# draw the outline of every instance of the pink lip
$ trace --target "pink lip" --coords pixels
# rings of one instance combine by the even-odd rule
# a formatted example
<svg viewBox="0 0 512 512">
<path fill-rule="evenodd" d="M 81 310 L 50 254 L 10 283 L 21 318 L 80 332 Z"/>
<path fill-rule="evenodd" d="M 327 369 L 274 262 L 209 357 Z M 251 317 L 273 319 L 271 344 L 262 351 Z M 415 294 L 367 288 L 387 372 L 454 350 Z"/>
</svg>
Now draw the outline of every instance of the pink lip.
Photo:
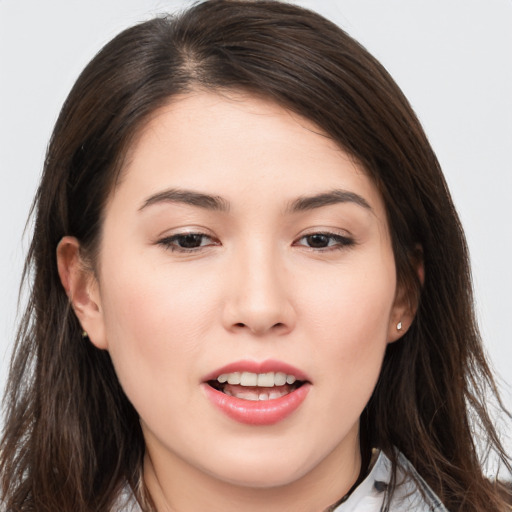
<svg viewBox="0 0 512 512">
<path fill-rule="evenodd" d="M 211 402 L 229 417 L 241 423 L 252 425 L 271 425 L 279 422 L 283 420 L 295 411 L 302 403 L 306 397 L 311 386 L 309 383 L 305 383 L 300 387 L 288 394 L 277 399 L 261 401 L 253 401 L 237 398 L 223 393 L 213 388 L 205 383 L 203 385 L 206 395 Z"/>
<path fill-rule="evenodd" d="M 241 423 L 251 425 L 270 425 L 280 422 L 293 413 L 304 401 L 311 387 L 311 382 L 305 382 L 298 388 L 284 396 L 276 399 L 259 401 L 254 401 L 237 398 L 223 393 L 208 385 L 207 381 L 216 379 L 220 374 L 246 371 L 254 373 L 282 372 L 296 377 L 302 381 L 309 381 L 308 377 L 302 372 L 290 365 L 279 361 L 268 360 L 263 362 L 245 361 L 240 361 L 226 365 L 205 376 L 203 383 L 203 388 L 208 399 L 221 411 L 232 419 Z"/>
<path fill-rule="evenodd" d="M 275 360 L 267 360 L 259 362 L 247 360 L 242 360 L 228 364 L 209 373 L 203 379 L 204 382 L 217 379 L 219 375 L 228 373 L 241 372 L 263 373 L 274 372 L 281 372 L 290 375 L 294 375 L 298 380 L 305 381 L 310 381 L 311 379 L 303 372 L 293 366 L 283 362 Z"/>
</svg>

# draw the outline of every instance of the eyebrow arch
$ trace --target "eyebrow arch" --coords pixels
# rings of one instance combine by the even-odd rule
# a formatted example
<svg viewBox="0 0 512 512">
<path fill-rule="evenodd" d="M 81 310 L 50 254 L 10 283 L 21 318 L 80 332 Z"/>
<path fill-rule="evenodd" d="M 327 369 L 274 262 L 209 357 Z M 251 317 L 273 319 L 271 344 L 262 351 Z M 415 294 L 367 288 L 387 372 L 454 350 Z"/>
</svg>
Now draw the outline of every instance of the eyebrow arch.
<svg viewBox="0 0 512 512">
<path fill-rule="evenodd" d="M 287 210 L 293 213 L 305 211 L 340 203 L 354 203 L 368 210 L 372 211 L 372 209 L 368 202 L 361 196 L 352 192 L 344 190 L 331 190 L 333 191 L 326 192 L 311 196 L 300 197 L 292 202 Z"/>
<path fill-rule="evenodd" d="M 229 203 L 224 199 L 218 196 L 214 196 L 198 192 L 173 188 L 154 194 L 147 198 L 139 209 L 141 211 L 150 206 L 155 204 L 168 202 L 175 203 L 179 203 L 198 207 L 209 210 L 216 211 L 227 212 L 229 209 Z"/>
</svg>

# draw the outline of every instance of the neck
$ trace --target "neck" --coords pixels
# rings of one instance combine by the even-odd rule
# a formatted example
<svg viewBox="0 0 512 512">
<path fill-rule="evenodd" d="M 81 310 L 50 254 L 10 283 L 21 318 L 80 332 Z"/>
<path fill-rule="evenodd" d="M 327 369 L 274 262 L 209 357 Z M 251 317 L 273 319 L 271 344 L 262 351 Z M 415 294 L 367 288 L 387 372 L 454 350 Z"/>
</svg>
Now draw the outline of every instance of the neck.
<svg viewBox="0 0 512 512">
<path fill-rule="evenodd" d="M 345 447 L 338 447 L 318 465 L 306 474 L 288 483 L 271 487 L 258 487 L 219 480 L 214 476 L 188 464 L 171 453 L 164 456 L 148 447 L 144 465 L 144 474 L 145 482 L 156 508 L 157 512 L 191 512 L 199 510 L 208 510 L 212 512 L 262 512 L 281 512 L 286 509 L 296 512 L 321 512 L 326 510 L 348 492 L 357 480 L 361 469 L 361 458 L 357 441 L 348 451 Z"/>
</svg>

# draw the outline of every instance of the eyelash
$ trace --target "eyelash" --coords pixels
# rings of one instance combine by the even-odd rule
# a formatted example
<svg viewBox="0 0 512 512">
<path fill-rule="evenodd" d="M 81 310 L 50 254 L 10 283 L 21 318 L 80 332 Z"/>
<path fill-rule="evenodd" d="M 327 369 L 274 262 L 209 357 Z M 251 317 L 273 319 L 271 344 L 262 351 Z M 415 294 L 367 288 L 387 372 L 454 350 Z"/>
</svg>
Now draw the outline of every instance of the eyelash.
<svg viewBox="0 0 512 512">
<path fill-rule="evenodd" d="M 173 252 L 177 252 L 188 253 L 199 251 L 202 247 L 206 247 L 214 245 L 220 245 L 213 238 L 203 233 L 195 232 L 188 232 L 186 233 L 182 233 L 170 236 L 162 239 L 157 242 L 158 244 L 163 246 L 167 249 Z M 182 243 L 187 237 L 196 239 L 196 241 L 198 237 L 201 240 L 200 244 L 194 247 L 182 247 L 177 244 L 181 241 Z M 209 240 L 213 243 L 204 244 L 204 246 L 201 242 L 205 240 L 205 239 Z"/>
<path fill-rule="evenodd" d="M 341 250 L 355 245 L 355 240 L 352 238 L 333 233 L 327 232 L 315 232 L 303 236 L 298 239 L 294 244 L 295 245 L 303 246 L 309 250 L 314 251 L 326 252 L 329 251 Z M 323 247 L 313 247 L 309 245 L 300 244 L 299 241 L 314 237 L 323 237 L 324 241 L 327 241 L 327 245 Z M 311 244 L 311 239 L 309 243 Z"/>
<path fill-rule="evenodd" d="M 315 232 L 302 236 L 293 243 L 294 246 L 301 246 L 312 251 L 324 252 L 344 249 L 355 245 L 355 241 L 352 238 L 329 232 Z M 170 236 L 162 239 L 157 242 L 160 245 L 173 252 L 190 253 L 199 251 L 202 248 L 221 244 L 211 237 L 203 233 L 197 232 L 189 232 L 187 233 L 182 233 Z M 322 238 L 327 245 L 322 247 L 311 247 L 312 237 Z M 180 241 L 182 243 L 189 237 L 200 244 L 193 247 L 184 247 L 179 245 Z M 300 243 L 300 241 L 309 239 L 309 245 Z M 204 240 L 209 240 L 210 243 L 203 244 Z"/>
</svg>

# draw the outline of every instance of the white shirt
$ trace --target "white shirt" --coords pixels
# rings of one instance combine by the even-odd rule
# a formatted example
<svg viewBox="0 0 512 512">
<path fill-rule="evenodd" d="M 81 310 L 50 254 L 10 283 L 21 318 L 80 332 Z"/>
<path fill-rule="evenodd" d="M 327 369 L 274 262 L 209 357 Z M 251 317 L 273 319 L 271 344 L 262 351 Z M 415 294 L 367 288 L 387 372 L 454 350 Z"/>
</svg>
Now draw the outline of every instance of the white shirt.
<svg viewBox="0 0 512 512">
<path fill-rule="evenodd" d="M 397 485 L 389 508 L 390 512 L 448 512 L 439 499 L 419 475 L 408 460 L 403 455 L 399 453 L 399 469 L 397 475 Z M 334 512 L 381 512 L 386 494 L 385 489 L 391 478 L 391 463 L 385 454 L 381 451 L 374 466 L 368 475 L 352 493 L 347 500 L 334 509 Z M 412 473 L 418 480 L 418 484 L 409 477 L 405 477 L 404 468 Z M 425 499 L 420 491 L 424 491 Z"/>
</svg>

